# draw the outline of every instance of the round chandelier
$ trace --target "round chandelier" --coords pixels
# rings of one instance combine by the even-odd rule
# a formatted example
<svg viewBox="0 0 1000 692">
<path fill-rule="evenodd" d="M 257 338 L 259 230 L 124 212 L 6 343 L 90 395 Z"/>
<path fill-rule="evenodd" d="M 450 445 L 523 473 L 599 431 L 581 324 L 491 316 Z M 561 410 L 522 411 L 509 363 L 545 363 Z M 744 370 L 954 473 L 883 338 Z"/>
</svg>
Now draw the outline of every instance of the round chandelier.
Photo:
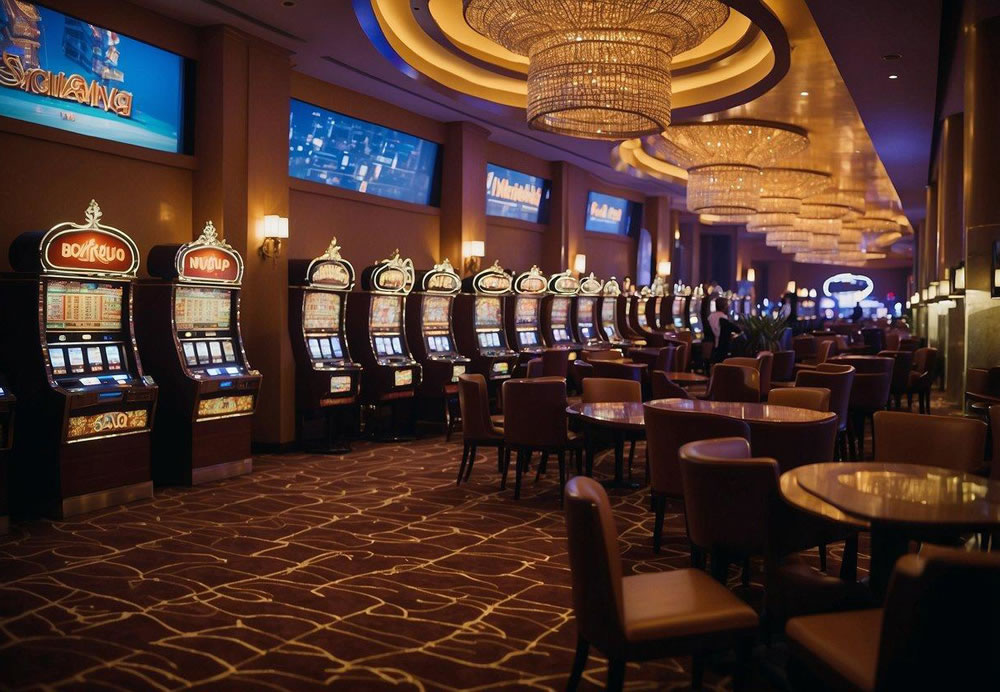
<svg viewBox="0 0 1000 692">
<path fill-rule="evenodd" d="M 689 211 L 726 217 L 741 217 L 760 212 L 761 190 L 765 183 L 764 168 L 804 150 L 809 141 L 805 131 L 794 126 L 778 123 L 734 119 L 711 122 L 687 123 L 671 126 L 660 136 L 646 141 L 652 155 L 688 170 L 687 207 Z"/>
<path fill-rule="evenodd" d="M 775 230 L 790 230 L 794 227 L 797 217 L 800 212 L 803 198 L 819 193 L 830 185 L 831 175 L 818 171 L 793 168 L 772 167 L 764 169 L 759 199 L 758 212 L 747 224 L 747 230 L 752 233 L 764 233 Z"/>
<path fill-rule="evenodd" d="M 717 0 L 463 0 L 464 18 L 472 29 L 515 53 L 528 57 L 527 94 L 527 117 L 530 127 L 572 136 L 595 139 L 625 139 L 663 131 L 671 122 L 671 64 L 673 57 L 702 43 L 728 20 L 730 7 Z"/>
</svg>

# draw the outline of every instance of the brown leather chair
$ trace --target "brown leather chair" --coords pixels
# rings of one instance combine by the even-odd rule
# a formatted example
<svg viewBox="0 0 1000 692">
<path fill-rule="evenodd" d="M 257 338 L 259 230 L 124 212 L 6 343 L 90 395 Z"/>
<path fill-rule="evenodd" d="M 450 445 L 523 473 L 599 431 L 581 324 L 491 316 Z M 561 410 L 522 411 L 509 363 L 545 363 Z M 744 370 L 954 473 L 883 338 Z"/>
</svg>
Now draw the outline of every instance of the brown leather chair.
<svg viewBox="0 0 1000 692">
<path fill-rule="evenodd" d="M 760 402 L 760 375 L 757 368 L 721 363 L 713 367 L 705 399 L 712 401 L 755 403 Z"/>
<path fill-rule="evenodd" d="M 502 426 L 497 426 L 497 420 L 491 416 L 487 384 L 484 376 L 477 374 L 463 374 L 458 376 L 458 390 L 460 410 L 462 418 L 463 450 L 462 461 L 458 472 L 457 485 L 470 476 L 478 447 L 496 447 L 498 452 L 498 466 L 501 465 L 504 442 Z"/>
<path fill-rule="evenodd" d="M 570 367 L 571 373 L 581 392 L 582 390 L 582 383 L 586 378 L 594 376 L 594 367 L 592 363 L 586 362 L 580 359 L 575 359 Z"/>
<path fill-rule="evenodd" d="M 689 399 L 691 398 L 686 390 L 669 379 L 668 373 L 661 371 L 655 370 L 650 373 L 652 396 L 653 399 L 661 399 L 674 398 Z"/>
<path fill-rule="evenodd" d="M 953 416 L 923 415 L 905 412 L 881 411 L 874 414 L 874 459 L 879 462 L 916 464 L 942 467 L 969 473 L 983 473 L 985 469 L 985 451 L 988 426 L 978 419 Z"/>
<path fill-rule="evenodd" d="M 890 402 L 894 402 L 897 410 L 901 409 L 901 399 L 908 389 L 915 353 L 910 351 L 897 351 L 881 350 L 876 354 L 880 357 L 894 358 L 890 387 Z"/>
<path fill-rule="evenodd" d="M 641 383 L 634 380 L 630 380 L 614 378 L 591 377 L 584 380 L 581 403 L 620 402 L 642 402 L 642 388 Z M 623 446 L 625 440 L 629 442 L 627 464 L 629 479 L 631 477 L 637 439 L 642 439 L 643 435 L 629 433 L 622 436 L 620 440 Z"/>
<path fill-rule="evenodd" d="M 581 359 L 587 362 L 602 360 L 609 361 L 618 361 L 622 360 L 622 355 L 620 351 L 614 349 L 592 350 L 584 349 L 581 353 Z"/>
<path fill-rule="evenodd" d="M 766 420 L 754 421 L 752 446 L 754 457 L 768 457 L 776 459 L 782 473 L 806 464 L 832 462 L 835 457 L 838 428 L 838 419 L 832 415 L 829 420 L 817 422 L 773 422 Z"/>
<path fill-rule="evenodd" d="M 644 410 L 648 457 L 650 466 L 650 487 L 655 515 L 653 539 L 654 552 L 659 552 L 662 538 L 662 529 L 667 500 L 683 498 L 683 487 L 679 468 L 678 449 L 688 442 L 724 437 L 741 437 L 750 440 L 750 427 L 740 419 L 699 412 L 662 409 L 646 404 Z"/>
<path fill-rule="evenodd" d="M 830 401 L 831 393 L 829 389 L 822 387 L 790 387 L 774 390 L 774 395 L 769 397 L 768 404 L 808 409 L 821 412 L 830 411 Z"/>
<path fill-rule="evenodd" d="M 848 434 L 849 442 L 855 450 L 855 459 L 864 460 L 864 441 L 866 421 L 871 420 L 875 412 L 885 409 L 889 394 L 894 364 L 894 360 L 890 358 L 870 357 L 839 356 L 835 359 L 837 364 L 850 365 L 856 369 L 850 397 Z"/>
<path fill-rule="evenodd" d="M 557 454 L 560 479 L 560 500 L 566 477 L 566 451 L 574 453 L 577 458 L 577 469 L 582 465 L 583 440 L 568 430 L 566 382 L 563 378 L 544 377 L 532 379 L 511 379 L 503 383 L 503 393 L 505 408 L 503 476 L 500 489 L 505 489 L 512 451 L 517 451 L 515 466 L 515 499 L 519 499 L 523 472 L 527 468 L 534 450 L 544 454 Z"/>
<path fill-rule="evenodd" d="M 658 370 L 668 372 L 673 370 L 676 355 L 679 348 L 686 348 L 686 344 L 678 346 L 667 346 L 660 349 L 653 363 L 650 367 L 651 370 Z"/>
<path fill-rule="evenodd" d="M 759 384 L 761 395 L 761 399 L 765 399 L 770 389 L 773 360 L 773 354 L 769 351 L 762 351 L 755 357 L 731 357 L 727 358 L 722 361 L 722 365 L 734 365 L 753 368 L 757 370 L 759 374 Z"/>
<path fill-rule="evenodd" d="M 888 331 L 885 336 L 885 349 L 893 351 L 898 350 L 902 336 L 900 332 L 896 331 Z"/>
<path fill-rule="evenodd" d="M 557 377 L 566 378 L 568 375 L 569 351 L 564 349 L 544 349 L 541 356 L 542 364 L 542 377 Z"/>
<path fill-rule="evenodd" d="M 541 357 L 529 360 L 526 365 L 526 378 L 539 378 L 543 376 L 543 363 Z"/>
<path fill-rule="evenodd" d="M 830 390 L 830 406 L 828 410 L 837 414 L 838 418 L 838 434 L 837 447 L 839 459 L 843 461 L 848 458 L 847 447 L 847 428 L 849 420 L 849 403 L 855 372 L 852 366 L 836 366 L 829 369 L 825 367 L 809 371 L 800 371 L 796 377 L 796 387 L 824 388 Z"/>
<path fill-rule="evenodd" d="M 790 646 L 789 679 L 794 690 L 826 689 L 883 692 L 902 690 L 983 690 L 996 688 L 995 658 L 998 645 L 996 618 L 1000 611 L 1000 554 L 925 547 L 920 554 L 908 554 L 897 560 L 883 608 L 791 618 L 785 629 Z"/>
<path fill-rule="evenodd" d="M 675 353 L 674 360 L 674 367 L 679 371 L 687 371 L 690 367 L 693 350 L 693 334 L 687 329 L 674 332 L 668 337 L 664 339 L 665 345 L 674 345 L 678 348 L 683 347 L 683 350 Z"/>
<path fill-rule="evenodd" d="M 792 338 L 792 348 L 795 354 L 796 361 L 804 363 L 814 360 L 816 349 L 816 338 L 811 335 L 799 335 Z"/>
<path fill-rule="evenodd" d="M 759 622 L 756 612 L 699 569 L 670 570 L 623 577 L 615 522 L 607 495 L 600 483 L 583 476 L 576 476 L 566 485 L 565 510 L 573 605 L 577 631 L 577 649 L 566 690 L 576 690 L 592 646 L 608 659 L 607 690 L 619 690 L 623 687 L 626 662 L 687 655 L 695 655 L 693 686 L 700 687 L 701 656 L 708 652 L 737 648 L 742 654 L 744 668 Z M 743 676 L 738 674 L 737 685 L 743 685 Z"/>
<path fill-rule="evenodd" d="M 819 365 L 825 363 L 835 350 L 835 340 L 828 338 L 817 339 L 815 352 L 813 358 L 795 364 L 795 370 L 814 369 Z"/>
<path fill-rule="evenodd" d="M 915 337 L 902 337 L 900 340 L 899 345 L 897 350 L 908 350 L 915 351 L 922 346 L 920 339 Z"/>
<path fill-rule="evenodd" d="M 780 383 L 784 386 L 788 386 L 794 381 L 795 373 L 795 352 L 791 350 L 781 350 L 773 352 L 772 371 L 772 387 Z"/>
<path fill-rule="evenodd" d="M 989 413 L 992 442 L 992 457 L 990 471 L 990 478 L 994 480 L 1000 480 L 1000 405 L 990 406 Z"/>
<path fill-rule="evenodd" d="M 936 366 L 938 352 L 936 348 L 925 347 L 914 350 L 913 363 L 907 386 L 908 409 L 912 411 L 912 394 L 918 394 L 918 412 L 923 413 L 930 413 L 930 394 Z"/>
<path fill-rule="evenodd" d="M 621 361 L 594 361 L 589 364 L 593 367 L 593 376 L 600 378 L 625 379 L 632 380 L 638 383 L 642 382 L 646 367 L 640 364 L 620 362 Z"/>
</svg>

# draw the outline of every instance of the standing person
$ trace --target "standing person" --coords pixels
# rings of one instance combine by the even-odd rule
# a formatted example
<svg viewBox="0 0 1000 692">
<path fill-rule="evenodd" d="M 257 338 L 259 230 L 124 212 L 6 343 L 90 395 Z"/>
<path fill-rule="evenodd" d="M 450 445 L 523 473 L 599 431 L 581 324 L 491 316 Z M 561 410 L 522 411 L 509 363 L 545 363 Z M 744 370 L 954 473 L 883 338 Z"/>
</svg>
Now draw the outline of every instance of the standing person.
<svg viewBox="0 0 1000 692">
<path fill-rule="evenodd" d="M 732 335 L 740 332 L 739 328 L 729 319 L 728 310 L 728 300 L 721 297 L 716 299 L 715 304 L 716 309 L 708 317 L 707 321 L 713 337 L 715 345 L 712 352 L 711 359 L 712 364 L 720 362 L 727 357 L 731 348 Z"/>
</svg>

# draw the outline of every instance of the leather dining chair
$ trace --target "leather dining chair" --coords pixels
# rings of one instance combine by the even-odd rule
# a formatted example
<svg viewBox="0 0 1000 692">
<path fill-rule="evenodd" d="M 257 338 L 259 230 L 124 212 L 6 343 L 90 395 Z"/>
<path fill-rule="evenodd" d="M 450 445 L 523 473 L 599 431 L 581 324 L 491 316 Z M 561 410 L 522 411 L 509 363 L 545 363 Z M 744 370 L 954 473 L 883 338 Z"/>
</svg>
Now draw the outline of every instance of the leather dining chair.
<svg viewBox="0 0 1000 692">
<path fill-rule="evenodd" d="M 880 357 L 888 357 L 894 360 L 891 378 L 889 401 L 894 403 L 897 410 L 901 409 L 901 398 L 908 391 L 915 353 L 910 351 L 895 351 L 881 350 L 876 354 Z"/>
<path fill-rule="evenodd" d="M 460 410 L 462 418 L 463 454 L 457 478 L 457 485 L 469 479 L 476 456 L 478 447 L 496 447 L 498 452 L 498 468 L 502 463 L 504 442 L 502 425 L 497 426 L 497 419 L 491 416 L 489 398 L 486 380 L 481 374 L 463 374 L 458 376 L 458 390 Z"/>
<path fill-rule="evenodd" d="M 769 351 L 762 351 L 755 357 L 731 357 L 727 358 L 722 361 L 722 365 L 734 365 L 753 368 L 757 370 L 759 374 L 759 383 L 761 399 L 765 399 L 770 389 L 773 361 L 773 354 Z"/>
<path fill-rule="evenodd" d="M 817 339 L 814 357 L 806 361 L 795 364 L 795 370 L 814 369 L 819 365 L 825 363 L 834 351 L 836 342 L 831 338 Z"/>
<path fill-rule="evenodd" d="M 918 412 L 930 414 L 930 393 L 938 355 L 937 349 L 929 347 L 923 347 L 914 351 L 912 370 L 909 375 L 906 392 L 908 401 L 908 409 L 912 411 L 912 398 L 915 393 L 918 397 Z"/>
<path fill-rule="evenodd" d="M 900 341 L 902 337 L 900 333 L 896 331 L 889 331 L 885 336 L 885 350 L 899 350 Z"/>
<path fill-rule="evenodd" d="M 983 690 L 996 688 L 995 656 L 998 643 L 994 619 L 1000 610 L 1000 553 L 969 552 L 925 545 L 920 554 L 906 554 L 896 562 L 883 608 L 805 616 L 791 619 L 785 628 L 791 654 L 788 669 L 792 689 L 861 690 L 865 692 L 888 692 L 898 690 Z"/>
<path fill-rule="evenodd" d="M 885 463 L 901 463 L 936 466 L 969 473 L 977 474 L 985 472 L 985 454 L 988 425 L 979 419 L 954 416 L 924 415 L 892 411 L 881 411 L 874 414 L 874 460 Z"/>
<path fill-rule="evenodd" d="M 792 350 L 794 350 L 796 362 L 808 362 L 815 357 L 816 347 L 816 338 L 811 335 L 799 335 L 792 338 Z"/>
<path fill-rule="evenodd" d="M 593 367 L 593 376 L 600 378 L 625 379 L 632 380 L 638 383 L 642 382 L 646 368 L 639 364 L 616 361 L 594 361 L 589 364 Z"/>
<path fill-rule="evenodd" d="M 648 457 L 650 466 L 650 487 L 655 515 L 653 538 L 654 552 L 659 552 L 662 541 L 662 532 L 667 500 L 683 500 L 683 488 L 680 471 L 678 451 L 681 446 L 694 441 L 724 437 L 741 437 L 750 440 L 750 428 L 744 421 L 720 415 L 690 411 L 664 409 L 645 404 L 644 411 Z M 697 565 L 696 554 L 691 557 Z"/>
<path fill-rule="evenodd" d="M 741 437 L 704 440 L 685 444 L 679 451 L 679 463 L 682 477 L 686 519 L 690 541 L 703 554 L 711 554 L 711 574 L 722 583 L 726 583 L 730 562 L 744 562 L 744 584 L 749 584 L 749 559 L 763 556 L 765 576 L 764 618 L 769 626 L 781 625 L 788 616 L 835 609 L 849 605 L 871 605 L 864 588 L 815 571 L 799 560 L 794 554 L 815 546 L 827 538 L 828 526 L 824 521 L 796 510 L 782 499 L 779 487 L 780 468 L 774 459 L 758 456 L 751 458 L 750 444 Z M 725 507 L 720 506 L 719 497 L 726 498 Z"/>
<path fill-rule="evenodd" d="M 642 387 L 640 382 L 634 380 L 598 377 L 591 377 L 584 380 L 581 403 L 624 402 L 632 402 L 636 403 L 642 401 Z M 643 437 L 642 433 L 638 435 L 628 433 L 621 439 L 629 441 L 629 450 L 627 460 L 628 473 L 631 478 L 636 442 Z"/>
<path fill-rule="evenodd" d="M 910 350 L 914 351 L 921 347 L 921 339 L 914 337 L 902 337 L 900 340 L 899 345 L 897 350 Z"/>
<path fill-rule="evenodd" d="M 674 345 L 678 350 L 674 355 L 674 366 L 677 371 L 685 372 L 690 368 L 693 345 L 693 334 L 688 330 L 682 330 L 673 333 L 664 339 L 665 345 Z"/>
<path fill-rule="evenodd" d="M 658 370 L 668 372 L 673 370 L 675 359 L 677 352 L 680 348 L 686 348 L 686 345 L 676 346 L 666 346 L 660 349 L 653 363 L 649 366 L 651 370 Z"/>
<path fill-rule="evenodd" d="M 768 400 L 768 404 L 808 409 L 821 412 L 830 411 L 830 402 L 831 394 L 830 390 L 824 387 L 788 387 L 774 390 Z"/>
<path fill-rule="evenodd" d="M 686 390 L 669 379 L 668 373 L 659 370 L 655 370 L 650 373 L 651 387 L 651 395 L 653 399 L 661 399 L 674 398 L 689 399 L 691 398 Z"/>
<path fill-rule="evenodd" d="M 576 652 L 566 690 L 575 690 L 579 684 L 592 646 L 608 659 L 606 690 L 621 690 L 624 683 L 626 662 L 689 655 L 694 657 L 692 686 L 700 689 L 703 655 L 735 648 L 740 654 L 741 664 L 734 683 L 736 689 L 743 689 L 750 651 L 760 621 L 754 610 L 702 571 L 690 568 L 624 576 L 614 518 L 606 492 L 600 484 L 586 476 L 576 476 L 567 483 L 564 507 L 572 588 L 572 600 L 577 632 Z"/>
<path fill-rule="evenodd" d="M 602 360 L 607 361 L 614 361 L 621 360 L 622 356 L 619 351 L 614 349 L 594 350 L 588 350 L 586 349 L 581 352 L 581 359 L 587 362 Z"/>
<path fill-rule="evenodd" d="M 516 451 L 515 472 L 515 500 L 520 498 L 522 474 L 529 464 L 533 452 L 538 451 L 544 454 L 557 454 L 560 479 L 560 502 L 566 477 L 566 452 L 576 454 L 576 468 L 582 467 L 583 439 L 568 430 L 566 382 L 563 378 L 543 377 L 533 379 L 511 379 L 503 383 L 503 395 L 505 403 L 504 456 L 501 489 L 505 489 L 512 453 Z"/>
<path fill-rule="evenodd" d="M 581 360 L 576 358 L 570 366 L 570 371 L 577 386 L 582 392 L 582 383 L 586 378 L 594 376 L 594 367 L 592 363 Z"/>
<path fill-rule="evenodd" d="M 782 386 L 788 386 L 794 382 L 795 374 L 795 352 L 790 350 L 781 350 L 773 352 L 772 373 L 771 383 L 773 388 L 775 385 Z"/>
<path fill-rule="evenodd" d="M 877 411 L 884 410 L 889 396 L 894 360 L 890 358 L 841 356 L 836 358 L 837 364 L 850 365 L 855 368 L 855 375 L 850 394 L 848 434 L 849 441 L 856 450 L 856 459 L 861 460 L 865 459 L 864 448 L 866 421 L 870 420 Z"/>
<path fill-rule="evenodd" d="M 705 399 L 712 401 L 755 403 L 760 402 L 760 375 L 757 368 L 721 363 L 712 368 L 711 374 Z"/>
<path fill-rule="evenodd" d="M 837 414 L 838 419 L 837 448 L 839 460 L 844 461 L 848 458 L 847 439 L 847 429 L 849 418 L 849 403 L 855 372 L 852 366 L 825 366 L 816 370 L 800 371 L 796 377 L 796 387 L 823 388 L 830 390 L 830 406 L 828 410 Z"/>
</svg>

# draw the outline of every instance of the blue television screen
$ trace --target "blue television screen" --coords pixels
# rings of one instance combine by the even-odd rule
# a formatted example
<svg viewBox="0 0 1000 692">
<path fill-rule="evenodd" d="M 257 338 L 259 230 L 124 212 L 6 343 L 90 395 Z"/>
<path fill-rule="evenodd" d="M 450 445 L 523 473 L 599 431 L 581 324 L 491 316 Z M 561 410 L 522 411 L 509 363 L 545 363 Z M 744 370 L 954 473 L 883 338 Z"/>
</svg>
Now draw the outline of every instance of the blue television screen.
<svg viewBox="0 0 1000 692">
<path fill-rule="evenodd" d="M 289 174 L 293 177 L 401 201 L 436 206 L 439 144 L 409 134 L 357 119 L 294 99 L 291 101 L 289 139 Z"/>
<path fill-rule="evenodd" d="M 585 229 L 587 231 L 624 235 L 628 233 L 629 225 L 629 200 L 596 192 L 591 190 L 588 195 Z"/>
<path fill-rule="evenodd" d="M 487 167 L 486 198 L 486 215 L 514 218 L 534 223 L 548 223 L 548 205 L 550 194 L 550 184 L 548 180 L 489 163 Z"/>
<path fill-rule="evenodd" d="M 180 152 L 183 148 L 182 130 L 184 101 L 184 57 L 30 2 L 0 2 L 0 115 L 91 136 L 169 152 Z"/>
</svg>

